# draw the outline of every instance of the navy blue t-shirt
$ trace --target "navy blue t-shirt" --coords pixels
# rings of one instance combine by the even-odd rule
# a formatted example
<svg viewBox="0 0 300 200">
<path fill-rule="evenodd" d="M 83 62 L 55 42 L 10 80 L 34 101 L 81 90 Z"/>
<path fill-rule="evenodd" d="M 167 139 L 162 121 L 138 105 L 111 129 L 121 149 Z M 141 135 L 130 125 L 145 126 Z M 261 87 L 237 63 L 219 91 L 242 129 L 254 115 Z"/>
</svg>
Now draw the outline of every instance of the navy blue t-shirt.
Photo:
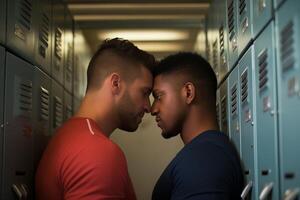
<svg viewBox="0 0 300 200">
<path fill-rule="evenodd" d="M 235 149 L 225 134 L 218 131 L 207 131 L 202 133 L 195 138 L 182 149 L 167 167 L 157 182 L 152 195 L 152 200 L 218 200 L 235 200 L 239 199 L 243 189 L 244 182 L 242 170 L 239 157 Z"/>
</svg>

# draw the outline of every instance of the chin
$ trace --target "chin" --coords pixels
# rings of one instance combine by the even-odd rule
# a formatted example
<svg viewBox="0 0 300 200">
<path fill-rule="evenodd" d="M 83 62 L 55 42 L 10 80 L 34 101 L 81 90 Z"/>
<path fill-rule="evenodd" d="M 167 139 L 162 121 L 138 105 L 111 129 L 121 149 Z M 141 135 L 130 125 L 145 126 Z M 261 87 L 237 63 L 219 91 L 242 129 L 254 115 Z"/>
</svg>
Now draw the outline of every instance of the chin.
<svg viewBox="0 0 300 200">
<path fill-rule="evenodd" d="M 174 137 L 178 135 L 178 133 L 170 132 L 162 131 L 161 135 L 162 135 L 163 138 L 168 139 Z"/>
</svg>

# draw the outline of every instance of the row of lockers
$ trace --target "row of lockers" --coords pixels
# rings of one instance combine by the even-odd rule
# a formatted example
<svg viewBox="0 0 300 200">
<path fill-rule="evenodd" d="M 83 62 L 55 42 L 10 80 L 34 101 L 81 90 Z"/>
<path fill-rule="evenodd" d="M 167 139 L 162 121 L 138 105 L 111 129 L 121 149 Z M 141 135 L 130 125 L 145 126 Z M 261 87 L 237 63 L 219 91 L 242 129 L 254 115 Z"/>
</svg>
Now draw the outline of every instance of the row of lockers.
<svg viewBox="0 0 300 200">
<path fill-rule="evenodd" d="M 219 82 L 221 82 L 238 62 L 248 48 L 258 36 L 265 27 L 274 17 L 274 13 L 285 0 L 221 0 L 223 1 L 213 0 L 208 13 L 207 28 L 207 49 L 206 54 L 207 58 L 213 67 L 216 73 Z"/>
<path fill-rule="evenodd" d="M 256 200 L 261 199 L 276 199 L 295 200 L 300 198 L 300 161 L 299 157 L 300 129 L 300 82 L 300 53 L 299 49 L 300 45 L 300 2 L 296 0 L 283 1 L 274 13 L 275 17 L 266 24 L 250 45 L 246 47 L 235 65 L 219 86 L 217 106 L 219 123 L 222 130 L 228 134 L 235 145 L 242 159 L 246 180 L 246 184 L 242 196 L 246 199 Z"/>
<path fill-rule="evenodd" d="M 1 178 L 0 183 L 1 188 L 0 199 L 13 199 L 22 197 L 25 199 L 33 199 L 33 189 L 34 173 L 42 153 L 47 143 L 55 129 L 61 125 L 63 121 L 72 116 L 74 108 L 73 98 L 71 94 L 55 81 L 46 74 L 36 67 L 24 60 L 5 50 L 5 48 L 0 46 L 0 51 L 1 103 L 0 112 L 5 114 L 1 115 L 0 154 L 1 167 L 0 176 Z M 78 106 L 78 102 L 75 102 L 75 106 Z"/>
<path fill-rule="evenodd" d="M 74 31 L 75 27 L 73 19 L 66 5 L 60 0 L 0 0 L 0 43 L 12 52 L 23 58 L 38 67 L 47 74 L 54 79 L 68 91 L 78 97 L 83 96 L 78 93 L 79 88 L 73 88 L 74 62 L 73 55 L 77 56 L 73 49 L 74 43 Z"/>
</svg>

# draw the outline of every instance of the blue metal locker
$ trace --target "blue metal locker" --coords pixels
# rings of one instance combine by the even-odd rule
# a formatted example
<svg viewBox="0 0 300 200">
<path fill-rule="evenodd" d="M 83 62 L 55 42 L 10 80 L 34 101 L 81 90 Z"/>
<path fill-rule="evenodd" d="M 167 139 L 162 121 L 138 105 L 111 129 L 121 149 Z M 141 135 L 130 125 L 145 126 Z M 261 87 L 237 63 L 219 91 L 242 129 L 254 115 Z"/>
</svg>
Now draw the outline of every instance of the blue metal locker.
<svg viewBox="0 0 300 200">
<path fill-rule="evenodd" d="M 271 20 L 272 16 L 272 11 L 273 7 L 272 6 L 272 0 L 254 0 L 253 3 L 253 36 L 256 37 L 266 24 Z"/>
<path fill-rule="evenodd" d="M 221 115 L 220 111 L 221 113 L 220 100 L 220 88 L 218 88 L 216 92 L 216 115 L 218 123 L 218 124 L 221 130 Z"/>
<path fill-rule="evenodd" d="M 52 62 L 51 71 L 52 77 L 62 85 L 64 84 L 64 32 L 64 25 L 65 21 L 64 16 L 64 8 L 65 8 L 63 4 L 60 0 L 54 0 L 52 6 L 52 13 L 53 19 L 52 17 L 53 22 L 52 27 L 52 46 L 53 44 L 52 53 Z"/>
<path fill-rule="evenodd" d="M 73 116 L 73 102 L 71 94 L 69 94 L 65 89 L 64 94 L 64 121 L 68 120 L 69 119 Z"/>
<path fill-rule="evenodd" d="M 212 50 L 212 61 L 211 65 L 216 75 L 218 82 L 220 81 L 219 72 L 219 43 L 218 24 L 218 16 L 217 7 L 218 3 L 217 1 L 213 1 L 211 5 L 210 12 L 215 14 L 210 16 L 211 20 L 210 21 L 211 24 L 210 25 L 211 30 L 210 35 L 211 35 L 210 39 Z"/>
<path fill-rule="evenodd" d="M 228 77 L 228 93 L 229 97 L 228 98 L 228 114 L 229 134 L 231 139 L 240 155 L 241 157 L 242 155 L 241 149 L 241 145 L 240 118 L 239 103 L 240 99 L 239 90 L 238 71 L 238 67 L 235 67 Z"/>
<path fill-rule="evenodd" d="M 35 90 L 37 91 L 35 97 L 35 102 L 38 102 L 35 106 L 34 119 L 35 123 L 34 142 L 34 166 L 36 170 L 36 168 L 38 164 L 44 150 L 50 138 L 50 121 L 51 101 L 50 103 L 51 97 L 51 81 L 50 77 L 43 72 L 38 68 L 35 67 L 34 78 L 35 76 Z"/>
<path fill-rule="evenodd" d="M 253 76 L 252 74 L 254 70 L 253 55 L 253 47 L 251 46 L 241 59 L 238 66 L 239 67 L 240 101 L 239 108 L 240 106 L 241 134 L 242 158 L 243 161 L 246 179 L 246 185 L 242 194 L 244 198 L 255 200 L 257 195 L 257 184 L 256 180 L 255 159 L 256 146 L 255 143 L 255 132 L 254 125 L 255 118 L 254 99 L 254 95 L 253 90 L 255 87 L 253 83 Z"/>
<path fill-rule="evenodd" d="M 228 100 L 228 89 L 227 91 L 228 85 L 227 80 L 225 80 L 220 87 L 220 111 L 221 129 L 224 133 L 228 135 L 228 111 L 227 113 L 228 108 L 227 107 L 228 103 L 227 98 Z"/>
<path fill-rule="evenodd" d="M 218 37 L 219 45 L 219 80 L 222 81 L 227 73 L 229 69 L 228 60 L 228 38 L 227 19 L 226 10 L 227 6 L 226 1 L 218 1 L 217 4 L 217 10 L 219 14 L 218 17 L 218 27 L 219 39 Z"/>
<path fill-rule="evenodd" d="M 277 50 L 278 94 L 279 130 L 280 152 L 280 171 L 281 193 L 281 197 L 285 199 L 300 199 L 300 170 L 299 147 L 300 136 L 299 132 L 300 128 L 299 118 L 300 108 L 300 82 L 300 59 L 300 42 L 299 38 L 300 32 L 300 16 L 299 12 L 300 8 L 300 2 L 297 0 L 287 0 L 275 14 L 277 43 Z"/>
<path fill-rule="evenodd" d="M 253 7 L 253 1 L 251 0 L 238 0 L 238 26 L 238 51 L 240 56 L 242 52 L 245 51 L 247 46 L 250 42 L 253 37 L 253 10 L 252 5 Z"/>
<path fill-rule="evenodd" d="M 75 114 L 78 110 L 81 103 L 81 99 L 77 98 L 78 97 L 73 96 L 72 100 L 73 98 L 73 113 Z"/>
<path fill-rule="evenodd" d="M 1 45 L 0 47 L 0 127 L 0 159 L 1 163 L 0 168 L 0 177 L 4 177 L 3 176 L 2 173 L 3 149 L 3 132 L 4 122 L 3 117 L 4 117 L 3 113 L 4 107 L 4 89 L 5 89 L 4 85 L 5 81 L 5 50 Z M 0 178 L 0 197 L 1 197 L 2 179 L 3 178 Z"/>
<path fill-rule="evenodd" d="M 51 88 L 52 96 L 51 104 L 52 102 L 51 125 L 51 135 L 55 134 L 55 132 L 57 129 L 57 128 L 61 126 L 63 122 L 63 104 L 64 92 L 63 87 L 56 82 L 57 81 L 52 80 L 52 84 Z"/>
<path fill-rule="evenodd" d="M 51 42 L 51 26 L 52 20 L 51 11 L 51 0 L 41 0 L 36 2 L 39 9 L 38 8 L 36 14 L 37 24 L 37 28 L 36 32 L 34 53 L 35 63 L 44 71 L 49 74 L 51 73 L 51 47 L 52 49 Z"/>
<path fill-rule="evenodd" d="M 64 72 L 64 86 L 67 91 L 71 93 L 72 93 L 73 85 L 73 49 L 74 45 L 73 38 L 74 38 L 73 31 L 73 19 L 66 6 L 65 13 L 66 13 L 65 18 L 65 53 Z"/>
<path fill-rule="evenodd" d="M 236 63 L 238 58 L 238 18 L 237 11 L 238 13 L 237 5 L 238 7 L 237 2 L 239 0 L 227 0 L 227 17 L 228 23 L 227 21 L 228 39 L 228 51 L 229 55 L 228 60 L 229 67 L 230 69 L 235 66 Z"/>
<path fill-rule="evenodd" d="M 35 29 L 34 24 L 35 24 L 34 19 L 34 12 L 36 11 L 35 0 L 8 0 L 7 3 L 7 22 L 6 43 L 7 47 L 11 50 L 32 63 L 33 63 L 34 59 L 33 60 L 34 54 L 34 33 Z"/>
<path fill-rule="evenodd" d="M 6 56 L 5 101 L 4 120 L 5 124 L 4 129 L 4 151 L 3 180 L 2 196 L 1 199 L 14 199 L 16 195 L 20 199 L 33 199 L 33 182 L 34 178 L 33 165 L 33 106 L 35 103 L 33 98 L 34 94 L 34 86 L 35 84 L 33 79 L 34 73 L 34 69 L 32 65 L 7 52 Z"/>
<path fill-rule="evenodd" d="M 255 77 L 254 75 L 256 90 L 256 119 L 257 147 L 258 185 L 259 199 L 279 199 L 279 174 L 278 149 L 277 112 L 276 76 L 275 53 L 275 31 L 274 24 L 272 21 L 257 39 L 254 43 L 255 51 Z"/>
<path fill-rule="evenodd" d="M 6 0 L 0 0 L 0 44 L 5 44 L 5 40 L 6 26 Z"/>
<path fill-rule="evenodd" d="M 274 0 L 274 9 L 278 9 L 281 4 L 286 1 L 288 0 Z"/>
</svg>

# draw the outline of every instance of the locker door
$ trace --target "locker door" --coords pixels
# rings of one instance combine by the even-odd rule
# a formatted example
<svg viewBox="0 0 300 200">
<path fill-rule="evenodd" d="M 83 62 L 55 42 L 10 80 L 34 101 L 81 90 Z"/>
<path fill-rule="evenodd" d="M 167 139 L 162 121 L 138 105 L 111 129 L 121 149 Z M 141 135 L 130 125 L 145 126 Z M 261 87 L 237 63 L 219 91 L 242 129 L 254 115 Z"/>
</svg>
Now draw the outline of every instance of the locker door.
<svg viewBox="0 0 300 200">
<path fill-rule="evenodd" d="M 252 14 L 253 10 L 252 7 L 253 1 L 251 0 L 238 0 L 238 5 L 239 3 L 238 10 L 239 15 L 238 18 L 238 49 L 239 55 L 243 52 L 250 41 L 253 37 L 253 27 Z"/>
<path fill-rule="evenodd" d="M 52 31 L 52 46 L 53 44 L 52 53 L 52 66 L 51 70 L 52 77 L 62 85 L 64 84 L 64 79 L 63 81 L 64 75 L 64 70 L 63 66 L 64 62 L 64 14 L 64 6 L 61 1 L 57 0 L 53 2 L 52 11 L 53 20 Z"/>
<path fill-rule="evenodd" d="M 220 87 L 220 97 L 221 115 L 221 129 L 224 133 L 228 135 L 228 122 L 227 105 L 227 96 L 228 92 L 227 89 L 228 85 L 227 80 L 225 80 Z"/>
<path fill-rule="evenodd" d="M 253 28 L 254 36 L 257 36 L 258 34 L 263 28 L 271 19 L 272 15 L 272 0 L 254 0 L 253 3 Z"/>
<path fill-rule="evenodd" d="M 238 26 L 237 28 L 238 21 L 237 16 L 238 18 L 237 11 L 238 13 L 237 4 L 237 0 L 227 0 L 227 17 L 228 23 L 227 21 L 228 31 L 228 46 L 229 60 L 228 64 L 230 69 L 235 66 L 235 64 L 238 58 Z"/>
<path fill-rule="evenodd" d="M 0 44 L 5 44 L 5 40 L 6 26 L 6 2 L 5 0 L 1 0 L 0 3 Z"/>
<path fill-rule="evenodd" d="M 74 39 L 73 30 L 73 22 L 71 14 L 68 11 L 67 6 L 66 9 L 66 17 L 65 24 L 66 22 L 65 29 L 65 55 L 64 74 L 64 86 L 67 91 L 71 93 L 72 93 L 73 85 L 73 37 Z"/>
<path fill-rule="evenodd" d="M 245 198 L 254 200 L 257 194 L 256 189 L 257 184 L 255 179 L 256 173 L 254 160 L 255 152 L 255 143 L 254 139 L 255 135 L 254 128 L 254 118 L 255 116 L 253 91 L 252 91 L 254 87 L 252 79 L 253 65 L 253 48 L 251 47 L 242 58 L 239 63 L 239 71 L 240 93 L 240 101 L 239 108 L 240 106 L 241 126 L 241 136 L 242 156 L 242 160 L 243 160 L 246 179 L 246 185 L 242 195 Z"/>
<path fill-rule="evenodd" d="M 229 135 L 241 157 L 242 156 L 241 149 L 240 127 L 240 123 L 239 100 L 240 102 L 239 94 L 239 90 L 238 71 L 238 67 L 235 67 L 228 77 L 228 91 L 229 89 L 228 113 Z"/>
<path fill-rule="evenodd" d="M 258 190 L 260 199 L 279 199 L 279 186 L 278 149 L 277 115 L 275 114 L 277 109 L 276 94 L 276 78 L 275 55 L 275 41 L 274 34 L 275 32 L 274 23 L 270 23 L 264 31 L 254 43 L 255 51 L 255 77 L 254 75 L 256 90 L 256 98 L 257 114 L 256 123 L 257 137 L 258 179 Z"/>
<path fill-rule="evenodd" d="M 3 184 L 2 199 L 12 199 L 16 196 L 19 198 L 32 198 L 33 184 L 34 175 L 33 170 L 33 106 L 35 103 L 33 100 L 34 91 L 32 86 L 36 83 L 33 82 L 34 69 L 32 65 L 9 53 L 6 54 L 5 104 L 4 119 L 5 123 L 4 132 L 4 147 Z"/>
<path fill-rule="evenodd" d="M 279 129 L 280 151 L 280 169 L 281 195 L 286 199 L 300 199 L 300 170 L 299 147 L 300 136 L 299 132 L 300 126 L 299 120 L 300 106 L 300 82 L 300 65 L 300 49 L 299 51 L 300 42 L 299 38 L 300 32 L 300 16 L 299 12 L 300 6 L 300 2 L 296 0 L 289 0 L 282 5 L 276 14 L 277 43 L 278 83 Z"/>
<path fill-rule="evenodd" d="M 4 123 L 3 119 L 4 99 L 4 93 L 5 73 L 5 50 L 4 48 L 0 46 L 0 88 L 0 126 L 0 159 L 1 163 L 0 168 L 0 191 L 1 191 L 2 185 L 2 173 L 3 149 L 3 131 Z M 0 198 L 1 196 L 1 192 L 0 193 Z"/>
<path fill-rule="evenodd" d="M 65 121 L 72 117 L 73 115 L 73 102 L 71 94 L 70 94 L 66 91 L 64 91 L 64 121 Z"/>
<path fill-rule="evenodd" d="M 36 14 L 37 22 L 37 26 L 36 39 L 34 52 L 35 60 L 38 66 L 43 70 L 49 74 L 51 73 L 51 25 L 52 21 L 51 10 L 51 1 L 49 0 L 39 0 L 41 1 L 37 1 L 38 7 Z"/>
<path fill-rule="evenodd" d="M 212 54 L 212 67 L 216 75 L 218 82 L 220 81 L 219 70 L 219 39 L 218 28 L 219 30 L 217 11 L 217 6 L 218 2 L 217 1 L 213 1 L 213 2 L 211 5 L 210 13 L 215 13 L 215 15 L 212 15 L 211 28 L 211 36 Z"/>
<path fill-rule="evenodd" d="M 34 61 L 33 57 L 34 45 L 34 28 L 33 24 L 34 16 L 35 9 L 34 0 L 8 0 L 7 3 L 7 26 L 6 43 L 9 49 L 16 53 L 30 62 Z"/>
<path fill-rule="evenodd" d="M 274 0 L 274 9 L 278 9 L 278 7 L 284 2 L 288 0 L 286 0 Z"/>
<path fill-rule="evenodd" d="M 220 98 L 220 88 L 218 88 L 216 94 L 216 115 L 218 123 L 218 124 L 221 130 L 221 115 L 220 111 L 221 113 Z"/>
<path fill-rule="evenodd" d="M 50 100 L 51 94 L 51 78 L 39 69 L 35 67 L 35 80 L 36 84 L 35 85 L 36 89 L 35 102 L 37 102 L 35 109 L 34 118 L 35 122 L 34 143 L 34 166 L 36 170 L 36 168 L 38 164 L 44 150 L 50 138 L 50 115 L 51 107 L 50 109 L 51 104 Z"/>
<path fill-rule="evenodd" d="M 219 80 L 223 80 L 229 69 L 228 62 L 228 40 L 227 17 L 226 12 L 227 6 L 226 1 L 218 1 L 217 4 L 219 15 L 218 22 L 219 28 L 218 26 L 219 38 Z"/>
<path fill-rule="evenodd" d="M 61 126 L 63 122 L 63 102 L 64 92 L 63 87 L 56 82 L 57 81 L 52 80 L 52 102 L 51 127 L 51 134 L 53 135 L 57 129 L 57 128 Z"/>
</svg>

